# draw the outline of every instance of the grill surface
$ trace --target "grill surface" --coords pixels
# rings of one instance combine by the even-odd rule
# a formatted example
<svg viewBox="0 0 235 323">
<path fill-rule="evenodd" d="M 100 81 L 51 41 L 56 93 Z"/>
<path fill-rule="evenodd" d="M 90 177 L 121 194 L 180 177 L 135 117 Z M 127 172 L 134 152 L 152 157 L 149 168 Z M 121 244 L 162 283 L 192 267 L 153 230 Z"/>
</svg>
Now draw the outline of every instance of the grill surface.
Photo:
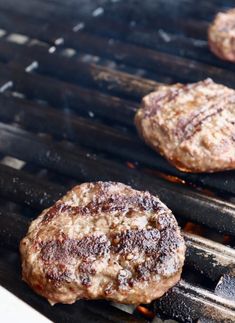
<svg viewBox="0 0 235 323">
<path fill-rule="evenodd" d="M 162 298 L 148 308 L 157 315 L 188 322 L 211 320 L 221 322 L 235 322 L 234 280 L 235 256 L 234 244 L 235 230 L 235 171 L 213 174 L 185 174 L 175 169 L 140 141 L 134 128 L 133 117 L 142 96 L 155 89 L 161 83 L 196 81 L 208 77 L 231 87 L 235 86 L 235 66 L 219 60 L 210 53 L 207 46 L 207 27 L 216 12 L 230 8 L 233 4 L 232 0 L 197 1 L 189 0 L 146 1 L 98 0 L 94 1 L 56 0 L 45 1 L 37 0 L 21 0 L 20 5 L 16 0 L 0 1 L 0 209 L 0 283 L 48 317 L 58 322 L 146 322 L 150 320 L 149 316 L 143 316 L 136 310 L 130 314 L 105 302 L 92 302 L 80 301 L 71 306 L 57 305 L 53 308 L 21 282 L 18 243 L 26 231 L 30 220 L 44 208 L 50 205 L 76 183 L 87 181 L 106 180 L 120 181 L 156 194 L 172 209 L 183 229 L 187 245 L 186 264 L 181 282 Z"/>
</svg>

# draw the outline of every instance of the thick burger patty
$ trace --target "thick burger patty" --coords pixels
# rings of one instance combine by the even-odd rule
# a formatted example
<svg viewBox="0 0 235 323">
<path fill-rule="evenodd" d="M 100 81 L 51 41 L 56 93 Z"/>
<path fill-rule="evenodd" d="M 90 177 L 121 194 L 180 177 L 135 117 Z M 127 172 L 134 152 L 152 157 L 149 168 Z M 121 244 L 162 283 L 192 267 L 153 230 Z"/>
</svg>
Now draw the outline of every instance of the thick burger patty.
<svg viewBox="0 0 235 323">
<path fill-rule="evenodd" d="M 221 12 L 217 14 L 213 22 L 209 28 L 208 33 L 208 39 L 210 48 L 212 52 L 220 58 L 230 61 L 235 62 L 235 9 L 231 9 L 224 13 Z"/>
<path fill-rule="evenodd" d="M 214 83 L 211 79 L 207 79 L 190 85 L 177 84 L 168 86 L 160 86 L 157 91 L 150 94 L 144 97 L 140 108 L 137 112 L 135 119 L 136 125 L 141 135 L 148 144 L 167 158 L 169 162 L 182 171 L 193 172 L 208 172 L 235 169 L 235 91 L 225 86 Z"/>
<path fill-rule="evenodd" d="M 23 279 L 39 294 L 47 298 L 51 304 L 59 302 L 64 303 L 72 303 L 79 299 L 106 299 L 124 303 L 148 303 L 162 295 L 179 280 L 185 256 L 185 245 L 175 218 L 169 209 L 156 197 L 147 192 L 140 192 L 120 183 L 103 182 L 87 183 L 75 187 L 53 206 L 43 211 L 39 217 L 33 221 L 26 236 L 20 243 L 20 250 L 22 258 L 22 265 Z"/>
</svg>

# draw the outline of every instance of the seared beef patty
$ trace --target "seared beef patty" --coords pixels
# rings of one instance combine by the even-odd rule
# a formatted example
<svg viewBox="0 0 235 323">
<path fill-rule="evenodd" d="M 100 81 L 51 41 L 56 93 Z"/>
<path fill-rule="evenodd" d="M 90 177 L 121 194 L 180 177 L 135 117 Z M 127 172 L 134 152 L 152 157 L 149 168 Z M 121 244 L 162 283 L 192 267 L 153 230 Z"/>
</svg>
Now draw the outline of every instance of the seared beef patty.
<svg viewBox="0 0 235 323">
<path fill-rule="evenodd" d="M 148 303 L 162 295 L 179 280 L 185 256 L 185 245 L 175 218 L 169 209 L 156 197 L 147 192 L 142 192 L 120 183 L 106 182 L 98 182 L 96 183 L 86 183 L 75 187 L 51 207 L 43 211 L 39 217 L 33 221 L 25 238 L 21 241 L 20 248 L 22 259 L 22 265 L 23 279 L 39 294 L 47 298 L 51 304 L 58 303 L 72 303 L 79 299 L 106 299 L 124 303 Z"/>
<path fill-rule="evenodd" d="M 145 96 L 135 118 L 136 125 L 141 135 L 148 144 L 167 158 L 169 162 L 182 171 L 193 172 L 210 172 L 235 169 L 235 91 L 225 86 L 214 83 L 210 78 L 196 83 L 184 85 L 182 84 L 177 84 L 166 86 L 160 86 L 157 91 Z"/>
<path fill-rule="evenodd" d="M 208 32 L 208 40 L 211 51 L 220 58 L 228 61 L 235 62 L 235 9 L 231 9 L 224 13 L 221 12 L 217 14 L 213 22 L 210 26 Z"/>
</svg>

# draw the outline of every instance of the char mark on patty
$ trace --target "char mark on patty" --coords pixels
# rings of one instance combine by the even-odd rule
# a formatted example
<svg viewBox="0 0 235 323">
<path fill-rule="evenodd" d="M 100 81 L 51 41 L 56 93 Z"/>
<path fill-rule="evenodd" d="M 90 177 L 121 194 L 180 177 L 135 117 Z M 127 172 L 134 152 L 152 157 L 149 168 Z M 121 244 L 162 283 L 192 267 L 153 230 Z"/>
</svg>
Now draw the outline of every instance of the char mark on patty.
<svg viewBox="0 0 235 323">
<path fill-rule="evenodd" d="M 106 255 L 109 251 L 109 243 L 105 235 L 96 236 L 92 235 L 83 238 L 80 240 L 71 239 L 67 238 L 62 241 L 58 240 L 53 240 L 45 243 L 41 250 L 41 257 L 44 262 L 52 262 L 56 261 L 65 262 L 72 257 L 95 257 L 102 256 Z"/>
</svg>

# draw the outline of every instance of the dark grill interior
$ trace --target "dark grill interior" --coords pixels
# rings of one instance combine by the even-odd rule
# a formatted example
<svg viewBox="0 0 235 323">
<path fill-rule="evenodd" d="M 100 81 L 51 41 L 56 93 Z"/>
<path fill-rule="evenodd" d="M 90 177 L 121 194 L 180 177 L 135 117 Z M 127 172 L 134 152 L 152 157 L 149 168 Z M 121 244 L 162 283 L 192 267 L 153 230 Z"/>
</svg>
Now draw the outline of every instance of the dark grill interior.
<svg viewBox="0 0 235 323">
<path fill-rule="evenodd" d="M 213 174 L 186 174 L 178 171 L 144 145 L 138 137 L 133 124 L 133 118 L 142 96 L 153 90 L 161 83 L 197 81 L 207 77 L 234 88 L 235 84 L 235 65 L 221 61 L 211 54 L 207 46 L 207 28 L 215 13 L 233 6 L 233 0 L 196 1 L 190 0 L 145 1 L 99 0 L 92 1 L 32 0 L 1 0 L 0 5 L 0 161 L 0 283 L 49 318 L 57 322 L 149 322 L 155 316 L 165 319 L 170 318 L 185 322 L 199 321 L 235 322 L 234 270 L 235 266 L 235 171 Z M 127 183 L 136 188 L 148 190 L 160 197 L 173 211 L 183 229 L 188 248 L 185 268 L 181 282 L 160 300 L 146 307 L 129 308 L 129 312 L 102 301 L 93 302 L 79 301 L 73 305 L 57 305 L 53 307 L 32 291 L 21 281 L 18 243 L 26 231 L 30 220 L 51 204 L 69 188 L 78 183 L 98 180 L 112 180 Z"/>
</svg>

